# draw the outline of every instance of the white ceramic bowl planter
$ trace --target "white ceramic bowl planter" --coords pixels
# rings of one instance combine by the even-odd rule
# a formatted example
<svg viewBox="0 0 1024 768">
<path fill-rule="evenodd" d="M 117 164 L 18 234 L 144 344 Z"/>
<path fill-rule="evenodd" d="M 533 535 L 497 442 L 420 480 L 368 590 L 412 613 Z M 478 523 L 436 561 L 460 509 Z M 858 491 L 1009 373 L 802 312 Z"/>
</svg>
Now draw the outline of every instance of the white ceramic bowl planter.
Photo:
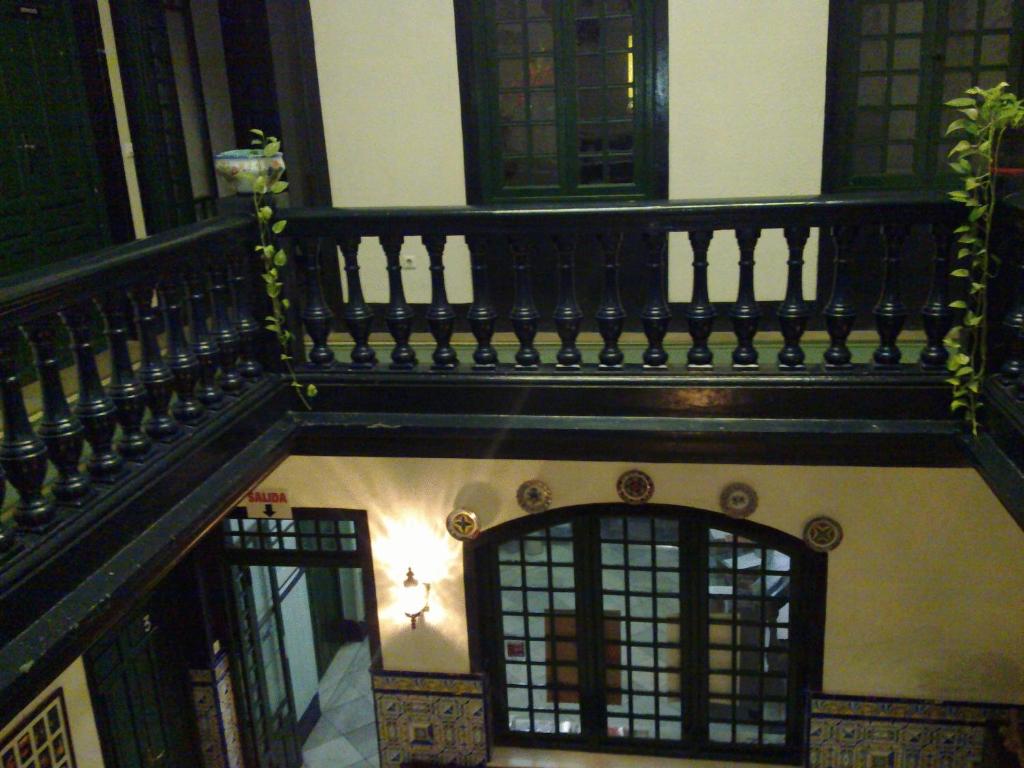
<svg viewBox="0 0 1024 768">
<path fill-rule="evenodd" d="M 269 157 L 263 156 L 262 149 L 237 149 L 220 153 L 215 156 L 215 171 L 228 182 L 234 193 L 242 195 L 252 194 L 252 180 L 259 175 L 267 175 L 268 185 L 282 176 L 286 166 L 281 152 Z"/>
</svg>

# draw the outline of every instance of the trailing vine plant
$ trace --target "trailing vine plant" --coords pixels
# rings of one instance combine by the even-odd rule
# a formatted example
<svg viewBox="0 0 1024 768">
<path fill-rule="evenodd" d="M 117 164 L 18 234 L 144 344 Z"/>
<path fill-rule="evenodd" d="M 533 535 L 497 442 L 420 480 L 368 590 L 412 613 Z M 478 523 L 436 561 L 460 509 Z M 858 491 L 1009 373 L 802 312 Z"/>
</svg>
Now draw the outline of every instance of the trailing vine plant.
<svg viewBox="0 0 1024 768">
<path fill-rule="evenodd" d="M 248 176 L 252 186 L 252 198 L 259 231 L 259 242 L 255 248 L 261 259 L 263 268 L 262 277 L 267 295 L 270 300 L 272 313 L 265 318 L 266 328 L 275 334 L 281 348 L 280 357 L 290 379 L 290 384 L 305 407 L 310 410 L 309 398 L 316 397 L 317 390 L 314 384 L 302 385 L 297 379 L 293 365 L 293 359 L 288 350 L 294 335 L 287 328 L 285 312 L 289 307 L 289 300 L 282 295 L 283 282 L 280 271 L 287 263 L 287 253 L 278 244 L 276 239 L 285 229 L 287 221 L 276 217 L 273 207 L 268 204 L 268 196 L 280 194 L 288 188 L 288 183 L 281 179 L 283 168 L 273 168 L 268 165 L 266 171 Z M 268 159 L 274 157 L 280 150 L 280 141 L 275 137 L 266 135 L 260 129 L 251 129 L 253 153 Z"/>
<path fill-rule="evenodd" d="M 963 311 L 961 324 L 953 328 L 946 342 L 951 352 L 947 364 L 950 375 L 947 381 L 952 387 L 951 411 L 962 409 L 973 434 L 977 435 L 981 388 L 987 365 L 987 340 L 988 282 L 998 270 L 998 256 L 990 252 L 993 224 L 997 203 L 996 174 L 1001 145 L 1006 129 L 1024 126 L 1024 105 L 1015 95 L 1006 91 L 1008 84 L 1004 82 L 990 89 L 969 88 L 964 96 L 945 103 L 963 115 L 951 123 L 946 133 L 962 137 L 950 151 L 951 167 L 962 179 L 962 187 L 949 193 L 950 197 L 967 208 L 967 221 L 957 228 L 958 250 L 951 273 L 964 287 L 964 297 L 951 302 L 949 307 Z"/>
</svg>

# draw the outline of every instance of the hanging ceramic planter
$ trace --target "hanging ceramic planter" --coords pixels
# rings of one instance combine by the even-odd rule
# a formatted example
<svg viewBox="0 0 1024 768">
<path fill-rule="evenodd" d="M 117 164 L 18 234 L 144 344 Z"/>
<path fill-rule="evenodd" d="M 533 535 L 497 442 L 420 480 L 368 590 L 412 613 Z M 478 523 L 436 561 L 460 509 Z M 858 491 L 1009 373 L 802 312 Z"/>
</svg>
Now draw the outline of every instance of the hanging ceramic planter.
<svg viewBox="0 0 1024 768">
<path fill-rule="evenodd" d="M 218 175 L 225 179 L 235 194 L 251 196 L 253 179 L 261 175 L 267 176 L 268 184 L 281 177 L 286 167 L 282 153 L 277 153 L 268 157 L 263 154 L 262 150 L 236 149 L 220 153 L 215 156 L 215 170 Z"/>
</svg>

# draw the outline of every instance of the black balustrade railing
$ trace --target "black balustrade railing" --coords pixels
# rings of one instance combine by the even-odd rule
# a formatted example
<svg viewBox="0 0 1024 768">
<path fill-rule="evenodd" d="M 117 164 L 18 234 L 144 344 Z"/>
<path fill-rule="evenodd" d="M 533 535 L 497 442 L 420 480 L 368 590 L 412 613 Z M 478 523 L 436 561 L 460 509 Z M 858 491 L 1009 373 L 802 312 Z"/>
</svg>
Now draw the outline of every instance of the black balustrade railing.
<svg viewBox="0 0 1024 768">
<path fill-rule="evenodd" d="M 288 322 L 297 341 L 291 350 L 299 377 L 338 373 L 340 382 L 380 369 L 402 376 L 513 376 L 533 372 L 644 376 L 700 379 L 725 372 L 732 386 L 758 374 L 812 376 L 822 385 L 868 371 L 878 379 L 918 371 L 929 385 L 944 378 L 948 352 L 943 342 L 955 320 L 949 279 L 960 209 L 937 194 L 695 202 L 553 205 L 497 208 L 301 209 L 286 211 Z M 226 414 L 255 387 L 277 388 L 282 370 L 274 336 L 262 328 L 268 310 L 252 245 L 254 229 L 247 215 L 213 219 L 0 283 L 0 386 L 3 421 L 0 494 L 13 488 L 13 522 L 0 523 L 0 572 L 18 558 L 12 554 L 97 504 L 196 431 Z M 1005 391 L 1024 396 L 1024 259 L 1005 258 L 1002 284 L 1010 288 L 1001 320 L 1006 352 L 993 362 Z M 402 252 L 419 241 L 429 258 L 429 299 L 418 304 L 407 299 Z M 448 292 L 455 241 L 465 238 L 472 301 L 458 306 Z M 669 303 L 669 252 L 685 248 L 692 286 L 687 301 Z M 768 306 L 755 291 L 761 269 L 785 273 L 785 298 Z M 928 274 L 927 299 L 911 301 L 905 291 L 912 253 L 919 262 L 923 246 L 929 262 L 917 271 Z M 803 295 L 806 264 L 827 265 L 827 289 L 812 300 Z M 873 326 L 877 340 L 866 362 L 854 363 L 850 335 Z M 712 303 L 723 257 L 733 272 L 732 302 Z M 367 302 L 366 273 L 386 276 L 387 301 L 380 307 Z M 624 331 L 630 321 L 643 332 L 635 360 L 624 353 Z M 552 358 L 542 360 L 538 333 L 550 328 L 557 338 Z M 919 354 L 908 354 L 904 328 L 917 321 Z M 344 287 L 324 283 L 340 253 Z M 581 330 L 592 321 L 600 339 L 592 346 L 581 342 Z M 765 354 L 765 331 L 778 329 L 777 353 Z M 812 350 L 805 333 L 823 328 L 821 350 Z M 508 330 L 513 348 L 500 353 L 495 334 Z M 347 333 L 345 355 L 332 331 L 336 321 Z M 765 241 L 774 229 L 783 251 L 765 249 Z M 1007 210 L 1024 225 L 1024 205 Z M 820 251 L 807 251 L 815 230 Z"/>
<path fill-rule="evenodd" d="M 0 443 L 0 505 L 5 495 L 4 476 L 16 493 L 12 527 L 0 521 L 0 572 L 19 559 L 16 553 L 81 515 L 84 508 L 103 500 L 160 456 L 162 448 L 181 439 L 203 420 L 207 408 L 219 406 L 261 377 L 259 334 L 248 288 L 252 258 L 238 256 L 251 253 L 252 221 L 244 215 L 208 221 L 71 260 L 0 282 L 0 387 L 2 391 L 3 434 Z M 30 410 L 39 409 L 39 418 L 30 421 Z M 70 365 L 75 376 L 62 375 Z"/>
<path fill-rule="evenodd" d="M 953 229 L 961 212 L 940 193 L 889 195 L 850 195 L 724 201 L 401 209 L 297 209 L 286 212 L 294 244 L 310 239 L 337 244 L 343 256 L 349 301 L 336 307 L 325 303 L 317 257 L 306 260 L 303 318 L 309 364 L 322 370 L 355 371 L 376 368 L 379 353 L 371 346 L 371 331 L 387 331 L 392 340 L 390 370 L 424 369 L 410 342 L 413 329 L 426 327 L 434 341 L 431 370 L 536 370 L 543 367 L 537 337 L 548 317 L 560 343 L 551 365 L 554 370 L 632 370 L 728 371 L 905 370 L 943 371 L 948 354 L 942 342 L 953 323 L 948 282 Z M 472 303 L 461 313 L 452 308 L 445 289 L 445 254 L 453 237 L 465 236 L 470 256 Z M 692 257 L 692 295 L 682 311 L 675 311 L 668 298 L 669 234 L 686 232 Z M 428 307 L 416 307 L 407 300 L 401 264 L 402 248 L 419 239 L 430 257 L 431 297 Z M 576 298 L 581 274 L 602 273 L 601 295 L 594 319 L 603 344 L 592 358 L 580 350 L 579 338 L 584 315 Z M 711 245 L 718 241 L 730 243 L 737 257 L 735 301 L 716 308 L 710 297 Z M 368 240 L 380 241 L 388 280 L 388 301 L 382 313 L 367 303 L 359 276 Z M 914 308 L 903 294 L 903 270 L 911 241 L 917 264 L 923 242 L 931 267 L 926 301 Z M 831 276 L 825 294 L 810 302 L 802 291 L 806 261 L 819 259 L 819 253 L 805 253 L 813 229 L 820 233 L 821 261 Z M 786 270 L 785 297 L 770 314 L 754 292 L 759 270 Z M 329 317 L 342 316 L 352 341 L 349 360 L 334 360 L 327 347 Z M 639 364 L 625 364 L 620 342 L 628 319 L 637 320 L 647 342 Z M 874 325 L 878 342 L 869 362 L 855 365 L 849 339 L 853 330 Z M 920 354 L 908 360 L 900 347 L 900 336 L 912 312 L 925 337 Z M 767 319 L 777 324 L 782 346 L 773 360 L 761 356 L 758 339 Z M 815 321 L 827 332 L 827 347 L 817 360 L 810 360 L 801 340 Z M 789 256 L 771 261 L 760 252 L 770 230 L 781 230 Z M 492 340 L 499 323 L 516 337 L 519 349 L 500 361 Z M 715 359 L 711 343 L 713 329 L 722 331 L 725 321 L 733 339 L 731 359 Z M 453 331 L 469 331 L 477 343 L 471 361 L 460 360 L 451 346 Z M 686 331 L 691 342 L 683 355 L 665 348 L 668 333 Z M 508 306 L 495 306 L 490 289 L 501 282 L 512 287 Z M 642 304 L 625 307 L 619 291 L 623 286 L 641 288 Z M 553 307 L 538 306 L 538 296 L 554 293 Z M 553 290 L 537 282 L 554 273 Z M 866 286 L 872 303 L 857 303 Z M 643 265 L 627 271 L 625 263 Z"/>
</svg>

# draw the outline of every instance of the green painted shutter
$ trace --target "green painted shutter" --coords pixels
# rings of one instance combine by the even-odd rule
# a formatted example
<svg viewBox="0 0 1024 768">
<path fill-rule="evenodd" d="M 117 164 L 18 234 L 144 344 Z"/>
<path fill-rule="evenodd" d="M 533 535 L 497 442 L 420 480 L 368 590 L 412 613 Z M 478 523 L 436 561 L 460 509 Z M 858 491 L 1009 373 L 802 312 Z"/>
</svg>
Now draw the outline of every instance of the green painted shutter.
<svg viewBox="0 0 1024 768">
<path fill-rule="evenodd" d="M 1020 84 L 1024 7 L 1011 0 L 843 0 L 832 3 L 832 12 L 840 15 L 832 30 L 842 38 L 832 44 L 837 103 L 835 144 L 826 148 L 827 165 L 836 162 L 836 189 L 912 189 L 948 186 L 952 180 L 945 157 L 953 142 L 945 140 L 945 128 L 955 116 L 941 105 L 974 84 L 989 87 L 1005 80 L 1014 88 Z"/>
<path fill-rule="evenodd" d="M 5 117 L 0 123 L 0 241 L 0 277 L 99 248 L 109 242 L 106 213 L 77 54 L 69 3 L 65 0 L 39 0 L 32 2 L 0 1 L 0 109 Z"/>
</svg>

